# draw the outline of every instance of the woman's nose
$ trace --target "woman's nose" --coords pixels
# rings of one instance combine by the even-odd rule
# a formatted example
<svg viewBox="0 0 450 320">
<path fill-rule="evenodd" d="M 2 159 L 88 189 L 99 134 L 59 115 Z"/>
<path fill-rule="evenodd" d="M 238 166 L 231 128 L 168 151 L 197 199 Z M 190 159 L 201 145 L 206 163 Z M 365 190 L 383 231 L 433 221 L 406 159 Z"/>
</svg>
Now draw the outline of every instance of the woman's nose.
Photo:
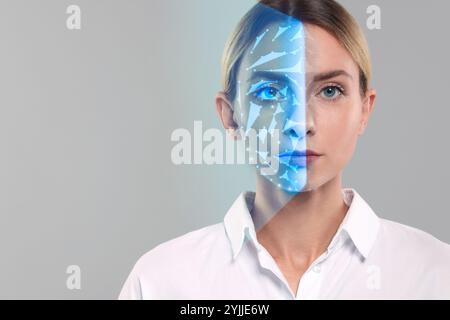
<svg viewBox="0 0 450 320">
<path fill-rule="evenodd" d="M 283 129 L 283 133 L 289 136 L 294 137 L 300 139 L 304 138 L 306 135 L 306 126 L 304 121 L 298 121 L 294 119 L 293 119 L 288 118 L 286 122 Z"/>
<path fill-rule="evenodd" d="M 297 138 L 299 140 L 303 139 L 314 131 L 313 126 L 314 128 L 313 121 L 311 115 L 306 115 L 306 110 L 301 110 L 297 107 L 293 114 L 287 119 L 283 128 L 283 133 L 293 138 Z"/>
</svg>

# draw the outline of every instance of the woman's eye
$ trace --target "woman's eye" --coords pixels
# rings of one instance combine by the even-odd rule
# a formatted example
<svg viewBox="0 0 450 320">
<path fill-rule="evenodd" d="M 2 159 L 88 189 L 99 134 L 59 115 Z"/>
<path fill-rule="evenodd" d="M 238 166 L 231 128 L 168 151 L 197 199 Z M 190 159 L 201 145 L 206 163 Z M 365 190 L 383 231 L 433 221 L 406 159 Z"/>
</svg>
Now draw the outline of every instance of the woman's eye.
<svg viewBox="0 0 450 320">
<path fill-rule="evenodd" d="M 327 99 L 332 100 L 336 99 L 339 96 L 343 93 L 342 89 L 336 86 L 328 86 L 321 91 L 322 96 Z"/>
<path fill-rule="evenodd" d="M 284 99 L 284 97 L 278 89 L 273 87 L 266 87 L 259 90 L 255 93 L 255 96 L 259 99 L 263 101 L 269 101 L 280 100 Z"/>
</svg>

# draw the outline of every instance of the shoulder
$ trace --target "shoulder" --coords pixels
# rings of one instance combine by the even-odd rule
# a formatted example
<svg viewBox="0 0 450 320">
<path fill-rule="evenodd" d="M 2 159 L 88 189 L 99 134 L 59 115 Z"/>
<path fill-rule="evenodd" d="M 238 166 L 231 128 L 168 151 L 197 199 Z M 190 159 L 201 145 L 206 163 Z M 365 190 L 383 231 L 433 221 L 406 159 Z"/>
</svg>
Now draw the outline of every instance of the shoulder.
<svg viewBox="0 0 450 320">
<path fill-rule="evenodd" d="M 224 251 L 229 247 L 223 223 L 217 223 L 187 233 L 162 243 L 156 246 L 142 255 L 136 262 L 121 291 L 119 299 L 164 299 L 164 297 L 173 297 L 177 287 L 190 286 L 190 280 L 197 278 L 194 273 L 199 272 L 215 257 L 224 257 Z M 217 258 L 213 261 L 217 262 Z"/>
<path fill-rule="evenodd" d="M 393 245 L 397 246 L 397 249 L 412 250 L 418 255 L 423 254 L 427 254 L 434 255 L 439 254 L 448 258 L 450 253 L 450 245 L 442 241 L 426 231 L 405 224 L 385 219 L 380 219 L 380 230 L 382 237 Z"/>
<path fill-rule="evenodd" d="M 450 297 L 450 284 L 448 279 L 450 279 L 450 245 L 444 242 L 427 232 L 404 224 L 384 219 L 380 219 L 380 232 L 378 240 L 377 253 L 379 261 L 383 261 L 389 265 L 389 270 L 395 270 L 394 274 L 401 275 L 405 280 L 409 279 L 417 292 L 424 292 L 427 296 L 438 297 Z"/>
<path fill-rule="evenodd" d="M 141 256 L 136 263 L 136 267 L 140 270 L 145 271 L 150 265 L 154 267 L 159 265 L 160 261 L 165 264 L 174 261 L 179 262 L 180 258 L 189 258 L 191 259 L 196 256 L 198 258 L 207 251 L 212 249 L 214 245 L 223 244 L 226 237 L 225 231 L 222 223 L 217 223 L 219 224 L 210 225 L 187 233 L 162 243 L 158 245 Z"/>
</svg>

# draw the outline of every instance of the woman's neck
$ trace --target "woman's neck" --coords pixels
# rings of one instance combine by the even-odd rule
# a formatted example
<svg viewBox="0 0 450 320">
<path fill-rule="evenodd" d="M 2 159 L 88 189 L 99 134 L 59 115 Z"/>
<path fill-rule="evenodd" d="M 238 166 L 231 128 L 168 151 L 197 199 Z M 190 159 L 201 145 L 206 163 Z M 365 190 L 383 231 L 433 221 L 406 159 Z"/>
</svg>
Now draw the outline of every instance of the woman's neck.
<svg viewBox="0 0 450 320">
<path fill-rule="evenodd" d="M 261 176 L 257 178 L 255 201 L 252 213 L 256 228 L 258 241 L 268 250 L 275 259 L 282 259 L 297 264 L 307 264 L 312 262 L 326 250 L 348 210 L 348 206 L 344 203 L 341 185 L 341 173 L 338 176 L 315 190 L 303 191 L 294 195 L 285 192 L 278 188 Z"/>
</svg>

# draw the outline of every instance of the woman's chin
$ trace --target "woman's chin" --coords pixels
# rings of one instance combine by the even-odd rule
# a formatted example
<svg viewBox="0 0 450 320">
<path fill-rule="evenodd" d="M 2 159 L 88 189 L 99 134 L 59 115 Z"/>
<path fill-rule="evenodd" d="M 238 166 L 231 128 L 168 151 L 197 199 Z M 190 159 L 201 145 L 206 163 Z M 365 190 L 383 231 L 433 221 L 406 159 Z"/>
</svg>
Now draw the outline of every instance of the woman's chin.
<svg viewBox="0 0 450 320">
<path fill-rule="evenodd" d="M 285 192 L 293 195 L 298 193 L 304 191 L 305 187 L 304 180 L 301 179 L 297 181 L 286 181 L 283 179 L 279 179 L 279 177 L 270 178 L 266 176 L 265 178 L 269 181 L 271 185 L 277 189 L 281 190 Z"/>
</svg>

